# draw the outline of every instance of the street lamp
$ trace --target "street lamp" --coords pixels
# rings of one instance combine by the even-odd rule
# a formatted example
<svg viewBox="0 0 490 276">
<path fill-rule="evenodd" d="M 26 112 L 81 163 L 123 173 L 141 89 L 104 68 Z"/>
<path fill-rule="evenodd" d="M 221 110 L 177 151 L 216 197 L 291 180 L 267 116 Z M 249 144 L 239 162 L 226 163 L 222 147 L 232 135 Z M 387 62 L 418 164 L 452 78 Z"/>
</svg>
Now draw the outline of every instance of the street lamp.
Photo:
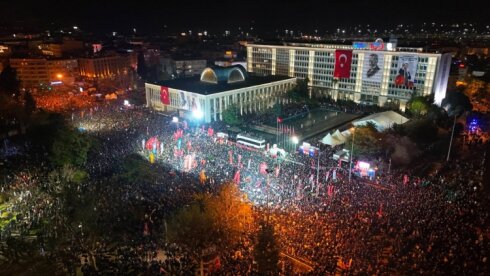
<svg viewBox="0 0 490 276">
<path fill-rule="evenodd" d="M 193 112 L 193 116 L 197 119 L 199 120 L 203 118 L 204 115 L 202 111 L 198 109 L 194 111 Z"/>
<path fill-rule="evenodd" d="M 297 136 L 293 136 L 291 139 L 293 144 L 294 150 L 293 152 L 295 152 L 297 148 L 297 144 L 299 143 L 299 138 Z"/>
</svg>

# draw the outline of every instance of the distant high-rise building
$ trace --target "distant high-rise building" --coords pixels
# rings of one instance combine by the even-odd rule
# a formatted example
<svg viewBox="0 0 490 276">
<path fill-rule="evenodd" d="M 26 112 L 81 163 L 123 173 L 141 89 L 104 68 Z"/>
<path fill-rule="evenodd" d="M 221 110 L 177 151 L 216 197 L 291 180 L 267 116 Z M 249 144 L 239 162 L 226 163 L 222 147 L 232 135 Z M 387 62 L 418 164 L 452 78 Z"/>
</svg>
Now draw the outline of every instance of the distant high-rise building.
<svg viewBox="0 0 490 276">
<path fill-rule="evenodd" d="M 385 43 L 381 39 L 374 42 L 355 42 L 351 45 L 313 44 L 301 43 L 285 43 L 280 45 L 247 44 L 247 71 L 262 75 L 282 75 L 303 79 L 308 78 L 313 95 L 322 95 L 329 96 L 334 99 L 351 100 L 358 103 L 397 106 L 403 111 L 412 95 L 426 96 L 434 93 L 436 104 L 440 102 L 445 95 L 451 59 L 442 54 L 424 53 L 420 48 L 397 48 L 394 42 Z M 350 59 L 348 77 L 334 77 L 337 50 L 345 50 Z M 346 62 L 346 57 L 340 56 L 340 62 Z"/>
</svg>

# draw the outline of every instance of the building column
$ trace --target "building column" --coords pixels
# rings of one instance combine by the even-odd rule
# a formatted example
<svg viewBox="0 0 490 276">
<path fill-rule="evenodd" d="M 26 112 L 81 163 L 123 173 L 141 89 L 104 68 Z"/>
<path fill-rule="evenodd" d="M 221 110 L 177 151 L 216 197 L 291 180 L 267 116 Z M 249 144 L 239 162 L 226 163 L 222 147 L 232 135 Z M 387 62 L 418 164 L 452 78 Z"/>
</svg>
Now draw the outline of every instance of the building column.
<svg viewBox="0 0 490 276">
<path fill-rule="evenodd" d="M 237 95 L 240 103 L 240 115 L 243 116 L 243 100 L 242 93 L 240 93 Z"/>
<path fill-rule="evenodd" d="M 217 98 L 219 99 L 219 107 L 220 113 L 219 118 L 220 116 L 220 121 L 224 120 L 223 119 L 222 115 L 223 111 L 223 105 L 224 105 L 222 97 Z"/>
<path fill-rule="evenodd" d="M 210 99 L 205 99 L 204 104 L 205 102 L 205 109 L 204 113 L 205 121 L 208 123 L 212 122 L 211 121 L 211 110 Z"/>
<path fill-rule="evenodd" d="M 387 97 L 385 96 L 379 96 L 378 99 L 378 106 L 383 107 L 387 101 Z"/>
<path fill-rule="evenodd" d="M 217 121 L 217 114 L 218 112 L 217 107 L 217 103 L 216 98 L 213 98 L 214 112 L 214 121 Z"/>
</svg>

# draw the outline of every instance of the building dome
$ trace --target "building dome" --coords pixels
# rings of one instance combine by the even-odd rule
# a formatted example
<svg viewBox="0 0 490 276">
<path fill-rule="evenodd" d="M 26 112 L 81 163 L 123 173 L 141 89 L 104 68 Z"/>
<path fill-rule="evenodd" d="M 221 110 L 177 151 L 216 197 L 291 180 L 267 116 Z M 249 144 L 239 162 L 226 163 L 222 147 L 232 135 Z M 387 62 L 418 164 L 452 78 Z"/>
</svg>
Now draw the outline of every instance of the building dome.
<svg viewBox="0 0 490 276">
<path fill-rule="evenodd" d="M 203 70 L 201 74 L 200 80 L 203 82 L 218 84 L 219 83 L 233 83 L 238 82 L 245 81 L 247 74 L 246 70 L 240 65 L 236 65 L 232 66 L 226 67 L 217 66 L 209 67 Z"/>
</svg>

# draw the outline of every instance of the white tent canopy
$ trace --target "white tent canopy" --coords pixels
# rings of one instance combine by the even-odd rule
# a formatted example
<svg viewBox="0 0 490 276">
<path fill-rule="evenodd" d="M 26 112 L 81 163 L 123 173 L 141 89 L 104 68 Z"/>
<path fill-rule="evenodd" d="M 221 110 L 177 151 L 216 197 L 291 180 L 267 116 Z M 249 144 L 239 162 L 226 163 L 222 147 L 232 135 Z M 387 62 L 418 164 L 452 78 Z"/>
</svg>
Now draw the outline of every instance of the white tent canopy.
<svg viewBox="0 0 490 276">
<path fill-rule="evenodd" d="M 345 143 L 342 141 L 338 140 L 338 139 L 333 137 L 331 134 L 328 134 L 320 141 L 324 144 L 332 146 L 336 146 Z"/>
<path fill-rule="evenodd" d="M 395 124 L 402 124 L 407 123 L 408 119 L 397 113 L 393 111 L 384 111 L 386 112 L 375 113 L 355 121 L 353 123 L 354 126 L 362 126 L 367 125 L 368 122 L 372 122 L 374 124 L 378 131 L 383 131 L 390 128 Z"/>
<path fill-rule="evenodd" d="M 338 140 L 342 142 L 342 144 L 345 143 L 346 139 L 346 137 L 337 129 L 332 135 L 333 138 Z"/>
</svg>

